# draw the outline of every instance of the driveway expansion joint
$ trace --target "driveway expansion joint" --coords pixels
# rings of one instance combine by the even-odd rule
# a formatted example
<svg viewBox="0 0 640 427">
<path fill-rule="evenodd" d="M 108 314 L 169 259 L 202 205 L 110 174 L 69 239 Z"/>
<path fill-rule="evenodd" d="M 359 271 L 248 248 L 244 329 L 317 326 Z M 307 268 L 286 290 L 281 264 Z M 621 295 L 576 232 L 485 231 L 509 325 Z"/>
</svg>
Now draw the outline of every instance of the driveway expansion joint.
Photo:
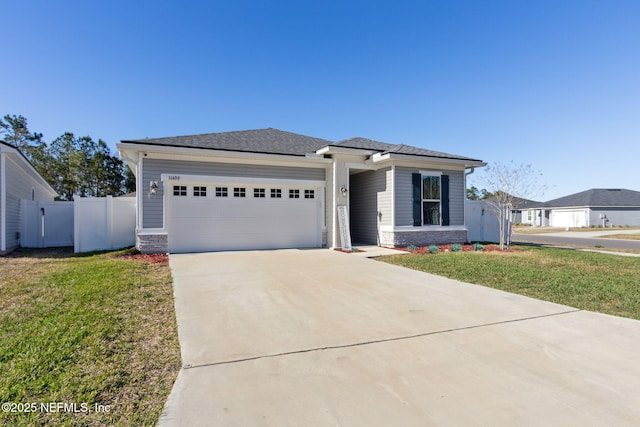
<svg viewBox="0 0 640 427">
<path fill-rule="evenodd" d="M 269 358 L 320 351 L 346 348 L 362 346 L 393 341 L 399 341 L 460 331 L 520 322 L 558 316 L 580 312 L 584 310 L 578 309 L 574 309 L 561 312 L 501 321 L 461 327 L 436 331 L 404 336 L 367 341 L 349 344 L 336 345 L 276 353 L 250 357 L 239 359 L 201 364 L 197 365 L 187 364 L 182 365 L 184 370 L 198 368 L 232 364 Z"/>
</svg>

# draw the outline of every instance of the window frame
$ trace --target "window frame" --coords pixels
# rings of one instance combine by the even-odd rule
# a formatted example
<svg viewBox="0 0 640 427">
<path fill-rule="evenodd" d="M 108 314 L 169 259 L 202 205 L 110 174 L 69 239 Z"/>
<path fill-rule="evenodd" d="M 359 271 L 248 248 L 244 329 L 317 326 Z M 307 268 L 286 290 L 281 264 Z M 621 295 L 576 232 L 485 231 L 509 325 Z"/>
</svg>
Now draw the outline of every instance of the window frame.
<svg viewBox="0 0 640 427">
<path fill-rule="evenodd" d="M 216 186 L 215 189 L 215 197 L 228 197 L 229 191 L 228 192 L 228 187 Z"/>
<path fill-rule="evenodd" d="M 246 187 L 234 187 L 233 193 L 233 197 L 236 198 L 246 198 Z"/>
<path fill-rule="evenodd" d="M 300 199 L 300 190 L 298 189 L 289 189 L 289 199 Z"/>
<path fill-rule="evenodd" d="M 420 189 L 421 193 L 421 214 L 422 226 L 442 226 L 443 221 L 442 214 L 442 172 L 430 171 L 420 171 L 421 179 L 420 181 L 421 185 Z M 438 194 L 439 198 L 435 199 L 431 198 L 425 198 L 425 178 L 438 178 Z M 438 214 L 437 223 L 429 223 L 425 221 L 426 217 L 425 212 L 426 204 L 435 205 L 437 206 Z M 432 184 L 429 185 L 433 188 Z"/>
<path fill-rule="evenodd" d="M 196 197 L 207 197 L 207 186 L 194 186 L 193 189 L 193 196 Z"/>
<path fill-rule="evenodd" d="M 266 189 L 264 188 L 253 188 L 253 197 L 256 198 L 266 198 Z"/>
<path fill-rule="evenodd" d="M 174 197 L 186 197 L 188 193 L 188 186 L 184 185 L 173 185 L 172 193 Z"/>
<path fill-rule="evenodd" d="M 273 198 L 281 199 L 282 197 L 282 189 L 278 188 L 271 188 L 270 191 L 270 197 Z"/>
</svg>

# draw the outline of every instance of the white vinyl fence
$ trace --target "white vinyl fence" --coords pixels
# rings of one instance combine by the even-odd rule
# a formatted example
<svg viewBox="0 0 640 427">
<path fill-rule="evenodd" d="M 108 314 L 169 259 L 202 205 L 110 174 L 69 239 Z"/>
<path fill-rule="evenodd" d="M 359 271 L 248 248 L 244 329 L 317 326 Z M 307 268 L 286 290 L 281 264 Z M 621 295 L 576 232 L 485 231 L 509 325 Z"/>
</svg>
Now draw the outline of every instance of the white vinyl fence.
<svg viewBox="0 0 640 427">
<path fill-rule="evenodd" d="M 499 242 L 499 232 L 500 228 L 498 219 L 486 201 L 482 200 L 465 200 L 465 221 L 468 231 L 468 240 L 471 242 Z"/>
<path fill-rule="evenodd" d="M 74 202 L 32 201 L 23 199 L 21 202 L 21 225 L 20 246 L 28 248 L 38 248 L 72 246 L 74 243 Z"/>
<path fill-rule="evenodd" d="M 77 198 L 74 202 L 74 241 L 74 252 L 84 252 L 100 250 L 111 250 L 135 245 L 135 233 L 136 197 L 125 197 L 115 198 L 108 196 L 104 198 Z"/>
<path fill-rule="evenodd" d="M 136 199 L 128 197 L 124 198 L 115 198 L 108 196 L 104 198 L 77 198 L 72 202 L 56 202 L 21 200 L 21 223 L 20 246 L 27 248 L 37 248 L 74 246 L 74 252 L 82 252 L 117 249 L 135 245 L 135 231 Z"/>
</svg>

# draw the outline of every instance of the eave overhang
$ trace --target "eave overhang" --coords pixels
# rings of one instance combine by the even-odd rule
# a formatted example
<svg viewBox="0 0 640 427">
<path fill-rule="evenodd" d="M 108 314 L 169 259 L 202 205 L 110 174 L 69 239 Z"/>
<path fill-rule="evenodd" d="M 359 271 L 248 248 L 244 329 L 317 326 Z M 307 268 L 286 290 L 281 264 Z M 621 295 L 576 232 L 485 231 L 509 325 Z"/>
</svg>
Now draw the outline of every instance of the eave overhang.
<svg viewBox="0 0 640 427">
<path fill-rule="evenodd" d="M 374 164 L 380 164 L 393 161 L 412 162 L 416 162 L 435 163 L 468 167 L 483 167 L 488 164 L 479 160 L 469 159 L 461 159 L 438 157 L 392 153 L 376 153 L 371 158 Z"/>
</svg>

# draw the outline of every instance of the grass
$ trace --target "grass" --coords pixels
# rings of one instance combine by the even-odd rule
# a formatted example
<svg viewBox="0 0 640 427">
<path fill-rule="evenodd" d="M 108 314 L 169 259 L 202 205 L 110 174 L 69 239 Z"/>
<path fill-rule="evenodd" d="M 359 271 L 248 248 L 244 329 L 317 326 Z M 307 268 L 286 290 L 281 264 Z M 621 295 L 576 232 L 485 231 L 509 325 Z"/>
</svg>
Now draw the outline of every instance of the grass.
<svg viewBox="0 0 640 427">
<path fill-rule="evenodd" d="M 640 262 L 638 258 L 552 248 L 518 248 L 510 252 L 465 252 L 418 255 L 395 255 L 376 258 L 382 261 L 463 281 L 477 284 L 582 309 L 631 318 L 640 320 Z"/>
<path fill-rule="evenodd" d="M 59 402 L 76 405 L 76 412 L 49 412 L 38 410 L 28 413 L 0 412 L 0 425 L 155 425 L 180 367 L 180 356 L 174 310 L 170 272 L 167 264 L 154 264 L 118 257 L 126 251 L 77 257 L 61 252 L 45 253 L 34 251 L 18 256 L 0 258 L 0 329 L 2 333 L 0 344 L 0 402 L 38 405 Z M 97 403 L 110 411 L 94 412 Z M 87 405 L 88 412 L 83 411 L 83 403 Z"/>
</svg>

